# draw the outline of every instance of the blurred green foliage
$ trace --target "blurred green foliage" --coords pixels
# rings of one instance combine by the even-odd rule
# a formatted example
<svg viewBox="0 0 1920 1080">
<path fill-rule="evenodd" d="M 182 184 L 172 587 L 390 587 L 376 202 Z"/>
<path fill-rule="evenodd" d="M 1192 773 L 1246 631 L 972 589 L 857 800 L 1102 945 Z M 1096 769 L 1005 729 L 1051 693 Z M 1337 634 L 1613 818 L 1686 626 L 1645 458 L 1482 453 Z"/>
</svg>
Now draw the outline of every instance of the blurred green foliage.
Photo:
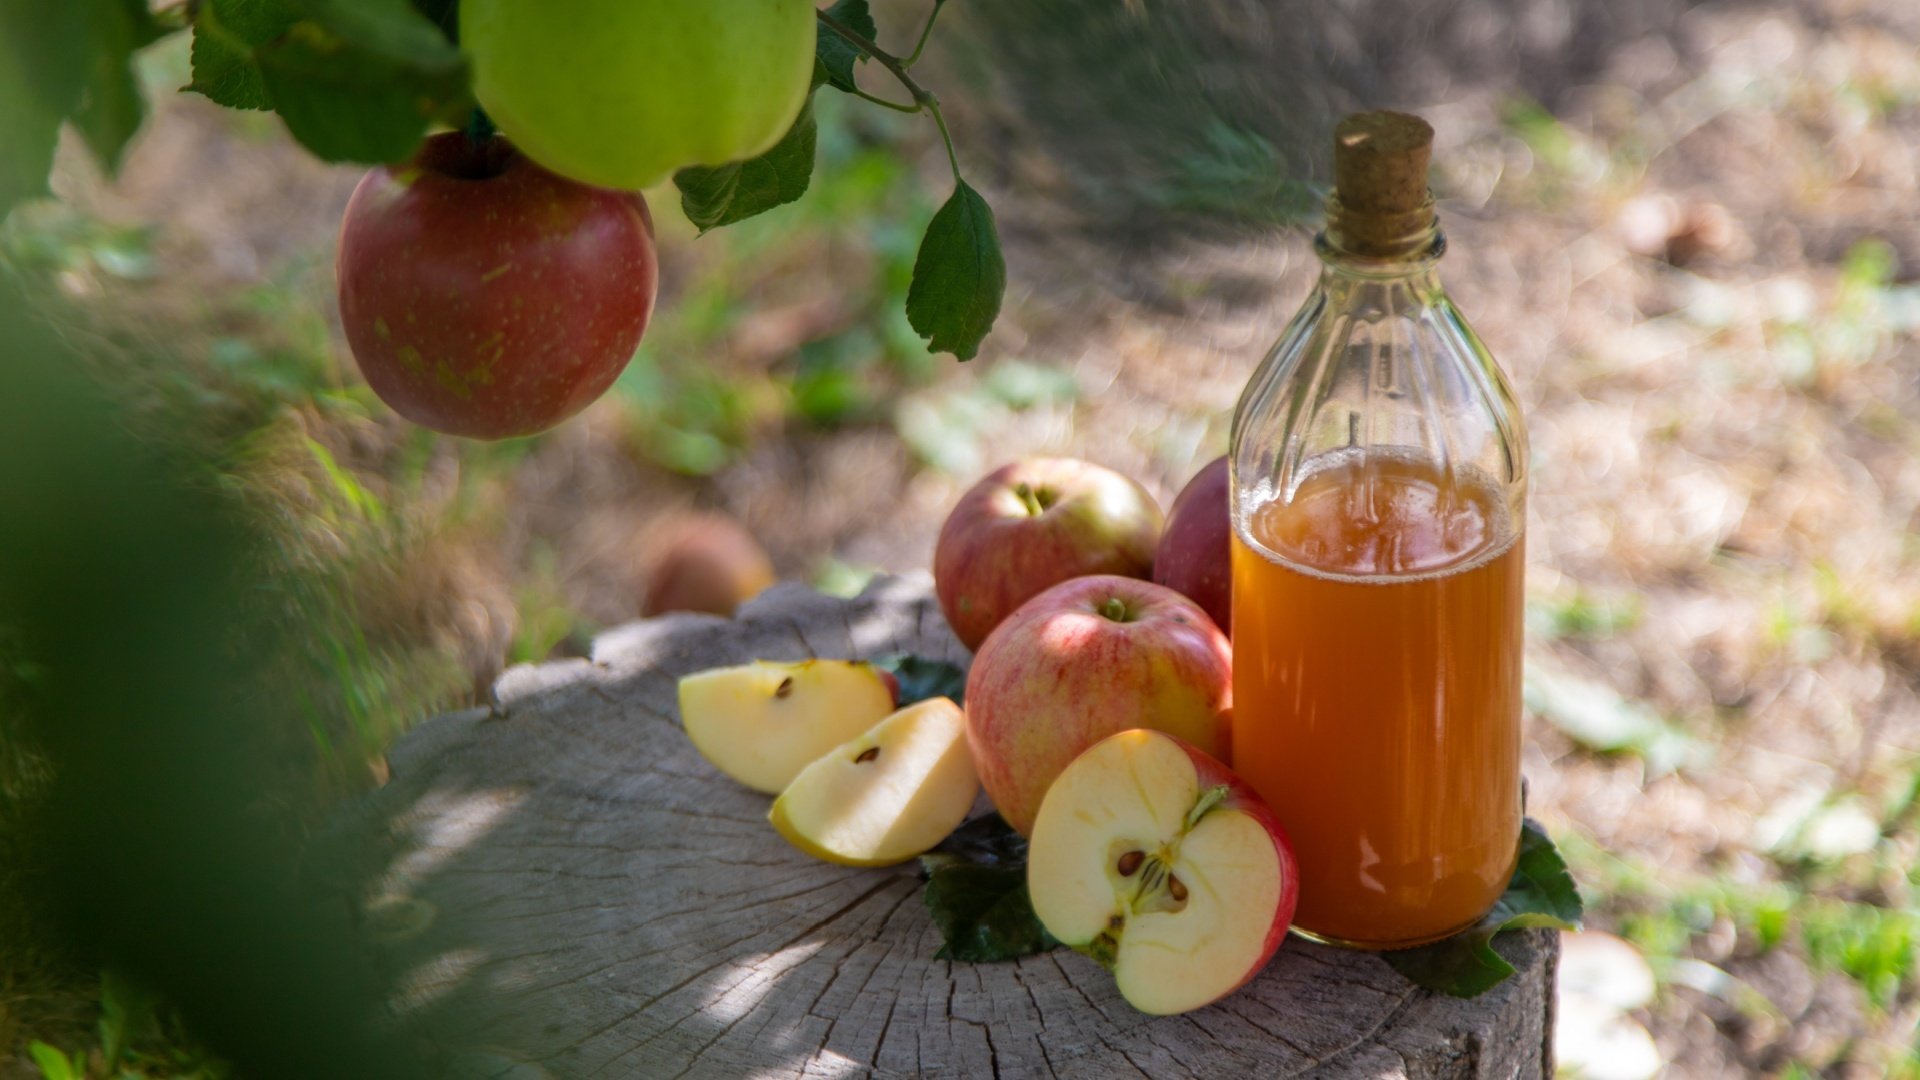
<svg viewBox="0 0 1920 1080">
<path fill-rule="evenodd" d="M 11 665 L 17 677 L 26 656 L 30 703 L 9 716 L 10 753 L 30 752 L 48 764 L 46 778 L 4 824 L 27 872 L 21 876 L 39 919 L 81 960 L 120 972 L 176 1002 L 188 1024 L 250 1076 L 417 1076 L 392 1038 L 370 1026 L 378 987 L 359 965 L 349 931 L 298 885 L 285 821 L 262 797 L 262 734 L 284 724 L 292 708 L 262 676 L 286 635 L 279 611 L 261 599 L 256 544 L 236 504 L 179 455 L 130 436 L 124 417 L 85 380 L 83 359 L 50 331 L 14 281 L 0 277 L 0 320 L 11 328 L 0 364 L 0 555 L 0 622 L 20 645 Z M 119 1058 L 146 1029 L 144 998 L 115 983 L 104 1003 L 103 1048 Z"/>
<path fill-rule="evenodd" d="M 229 1065 L 200 1049 L 180 1027 L 178 1017 L 157 995 L 110 970 L 101 980 L 99 995 L 102 1015 L 97 1025 L 98 1048 L 91 1054 L 81 1049 L 71 1054 L 38 1039 L 29 1045 L 29 1054 L 48 1080 L 85 1080 L 98 1074 L 120 1080 L 227 1080 L 233 1074 Z"/>
</svg>

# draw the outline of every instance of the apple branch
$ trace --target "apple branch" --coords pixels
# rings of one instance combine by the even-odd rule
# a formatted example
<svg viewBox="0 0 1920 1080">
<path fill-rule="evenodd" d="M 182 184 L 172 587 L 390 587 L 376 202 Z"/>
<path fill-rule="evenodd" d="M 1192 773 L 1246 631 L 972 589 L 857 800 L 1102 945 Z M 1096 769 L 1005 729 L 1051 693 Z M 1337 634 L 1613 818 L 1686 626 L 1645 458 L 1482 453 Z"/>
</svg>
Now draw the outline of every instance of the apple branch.
<svg viewBox="0 0 1920 1080">
<path fill-rule="evenodd" d="M 816 16 L 821 25 L 832 31 L 892 73 L 910 93 L 916 103 L 923 106 L 937 105 L 937 98 L 912 78 L 901 60 L 883 50 L 872 40 L 849 27 L 825 10 L 816 10 Z"/>
<path fill-rule="evenodd" d="M 946 0 L 933 0 L 933 7 L 924 24 L 913 52 L 907 56 L 903 62 L 904 67 L 911 68 L 920 58 L 929 39 L 935 23 Z"/>
<path fill-rule="evenodd" d="M 906 68 L 918 58 L 944 0 L 936 0 L 934 11 L 923 30 L 921 39 L 911 57 L 904 61 L 880 48 L 876 42 L 848 26 L 825 10 L 816 10 L 816 17 L 821 25 L 852 45 L 891 73 L 910 94 L 914 103 L 912 107 L 903 106 L 855 89 L 856 96 L 898 111 L 914 113 L 924 110 L 930 114 L 940 132 L 955 181 L 960 182 L 960 170 L 954 145 L 936 96 L 915 80 Z"/>
</svg>

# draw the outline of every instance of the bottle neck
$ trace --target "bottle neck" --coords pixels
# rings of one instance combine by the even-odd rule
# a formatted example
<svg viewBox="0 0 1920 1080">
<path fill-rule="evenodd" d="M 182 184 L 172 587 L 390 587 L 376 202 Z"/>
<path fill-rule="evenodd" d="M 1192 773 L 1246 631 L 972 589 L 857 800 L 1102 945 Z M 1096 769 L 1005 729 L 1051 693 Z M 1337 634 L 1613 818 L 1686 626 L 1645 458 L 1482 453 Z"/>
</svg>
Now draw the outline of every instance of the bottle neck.
<svg viewBox="0 0 1920 1080">
<path fill-rule="evenodd" d="M 1327 200 L 1325 228 L 1316 236 L 1316 250 L 1330 272 L 1374 279 L 1410 277 L 1430 273 L 1445 251 L 1445 235 L 1440 231 L 1430 194 L 1416 209 L 1399 213 L 1357 210 L 1343 205 L 1336 190 Z"/>
</svg>

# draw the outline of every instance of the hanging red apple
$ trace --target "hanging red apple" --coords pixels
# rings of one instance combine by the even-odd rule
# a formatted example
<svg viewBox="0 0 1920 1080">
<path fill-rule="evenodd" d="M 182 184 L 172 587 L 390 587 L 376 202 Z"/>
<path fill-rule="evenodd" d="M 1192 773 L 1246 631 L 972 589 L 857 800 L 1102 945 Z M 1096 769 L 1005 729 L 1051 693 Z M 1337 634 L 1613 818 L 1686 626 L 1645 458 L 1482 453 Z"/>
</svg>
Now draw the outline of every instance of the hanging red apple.
<svg viewBox="0 0 1920 1080">
<path fill-rule="evenodd" d="M 651 316 L 659 276 L 650 215 L 641 195 L 593 188 L 552 174 L 523 156 L 501 137 L 476 141 L 459 132 L 429 138 L 413 161 L 372 169 L 356 188 L 346 211 L 337 264 L 342 323 L 360 371 L 378 396 L 409 421 L 449 434 L 492 440 L 539 433 L 578 413 L 607 390 L 632 357 Z"/>
</svg>

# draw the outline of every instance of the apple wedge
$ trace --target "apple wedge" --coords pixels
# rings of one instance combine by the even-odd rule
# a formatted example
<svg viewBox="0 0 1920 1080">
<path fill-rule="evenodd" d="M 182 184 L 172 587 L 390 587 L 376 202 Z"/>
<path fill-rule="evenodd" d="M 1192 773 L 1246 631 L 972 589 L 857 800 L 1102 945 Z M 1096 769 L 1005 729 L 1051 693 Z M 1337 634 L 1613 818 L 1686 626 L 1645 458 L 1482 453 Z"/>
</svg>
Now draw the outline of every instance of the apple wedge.
<svg viewBox="0 0 1920 1080">
<path fill-rule="evenodd" d="M 1265 802 L 1226 767 L 1196 748 L 1163 733 L 1138 728 L 1110 736 L 1083 752 L 1054 781 L 1043 800 L 1031 836 L 1027 882 L 1035 913 L 1053 936 L 1111 969 L 1122 997 L 1142 1012 L 1161 1015 L 1185 1012 L 1215 1001 L 1246 983 L 1267 964 L 1288 930 L 1297 899 L 1297 868 L 1286 833 Z"/>
<path fill-rule="evenodd" d="M 772 795 L 784 789 L 806 766 L 837 745 L 867 731 L 894 710 L 895 684 L 891 677 L 864 662 L 819 659 L 792 663 L 764 661 L 705 671 L 681 678 L 677 688 L 683 726 L 697 750 L 722 773 L 747 786 Z"/>
<path fill-rule="evenodd" d="M 962 824 L 980 789 L 967 746 L 963 713 L 952 700 L 942 697 L 919 702 L 893 714 L 859 737 L 842 744 L 803 770 L 772 805 L 768 820 L 780 834 L 800 850 L 829 862 L 857 866 L 884 866 L 906 861 L 934 847 Z"/>
</svg>

